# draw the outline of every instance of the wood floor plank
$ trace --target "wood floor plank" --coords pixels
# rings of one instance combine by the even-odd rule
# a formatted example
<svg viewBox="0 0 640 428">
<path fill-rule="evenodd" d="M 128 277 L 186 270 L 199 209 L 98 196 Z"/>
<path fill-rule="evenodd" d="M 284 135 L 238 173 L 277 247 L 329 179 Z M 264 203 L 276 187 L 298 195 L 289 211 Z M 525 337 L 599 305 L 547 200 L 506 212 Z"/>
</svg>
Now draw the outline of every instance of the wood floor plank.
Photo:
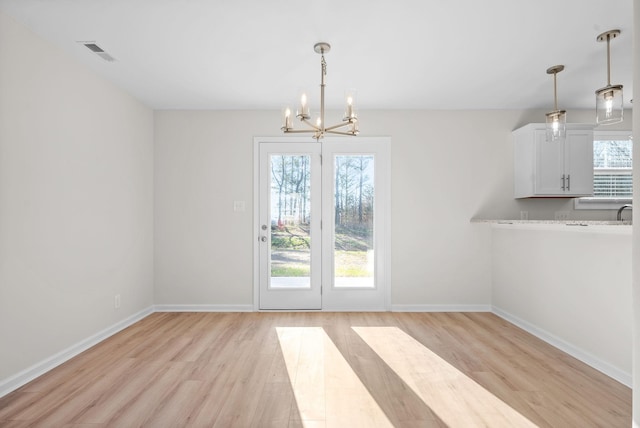
<svg viewBox="0 0 640 428">
<path fill-rule="evenodd" d="M 119 414 L 138 398 L 148 387 L 154 383 L 157 377 L 161 376 L 165 368 L 165 362 L 157 361 L 150 361 L 143 364 L 137 363 L 128 374 L 127 378 L 118 383 L 114 383 L 110 391 L 102 396 L 76 420 L 79 423 L 94 424 L 106 423 L 114 418 Z"/>
<path fill-rule="evenodd" d="M 76 418 L 70 419 L 69 416 L 71 414 L 79 416 L 92 407 L 97 400 L 114 385 L 122 381 L 129 370 L 136 362 L 130 359 L 119 359 L 117 364 L 85 387 L 77 390 L 72 393 L 64 397 L 64 401 L 60 404 L 46 410 L 46 412 L 24 415 L 19 418 L 34 419 L 33 427 L 52 427 L 64 425 L 66 423 L 77 423 Z M 34 411 L 37 407 L 29 409 Z M 57 394 L 51 394 L 57 396 Z"/>
<path fill-rule="evenodd" d="M 190 380 L 180 381 L 180 383 L 177 388 L 173 389 L 171 394 L 165 397 L 158 407 L 157 411 L 145 423 L 146 425 L 159 428 L 168 427 L 166 428 L 184 427 L 188 422 L 191 414 L 198 403 L 197 397 L 202 396 L 203 382 Z"/>
<path fill-rule="evenodd" d="M 183 378 L 186 363 L 166 362 L 159 371 L 158 375 L 154 376 L 150 381 L 139 393 L 136 397 L 124 405 L 113 418 L 106 423 L 116 426 L 152 426 L 147 423 L 158 412 L 160 405 L 166 397 L 174 393 L 174 392 Z"/>
<path fill-rule="evenodd" d="M 0 426 L 4 428 L 41 427 L 296 427 L 377 426 L 412 427 L 536 426 L 545 427 L 631 426 L 631 393 L 630 389 L 498 317 L 487 313 L 155 313 L 0 399 Z"/>
<path fill-rule="evenodd" d="M 250 426 L 259 405 L 260 394 L 258 393 L 260 388 L 265 384 L 271 362 L 271 356 L 259 353 L 255 353 L 252 349 L 248 354 L 241 371 L 231 375 L 233 385 L 226 398 L 225 404 L 213 425 L 215 427 L 241 426 L 246 427 Z"/>
<path fill-rule="evenodd" d="M 255 414 L 251 426 L 256 428 L 263 427 L 285 427 L 288 425 L 295 399 L 291 386 L 288 382 L 267 382 L 264 386 L 260 394 Z"/>
<path fill-rule="evenodd" d="M 195 412 L 193 420 L 193 426 L 229 426 L 239 419 L 244 421 L 247 427 L 256 409 L 243 406 L 242 399 L 246 397 L 252 398 L 256 396 L 256 388 L 262 388 L 260 382 L 254 385 L 250 383 L 256 369 L 255 364 L 258 355 L 250 341 L 227 340 L 224 344 L 220 344 L 220 353 L 219 358 L 214 358 L 207 363 L 208 372 L 202 372 L 205 379 L 211 379 L 206 388 L 206 395 L 204 400 Z M 269 362 L 263 362 L 260 368 L 265 376 Z"/>
</svg>

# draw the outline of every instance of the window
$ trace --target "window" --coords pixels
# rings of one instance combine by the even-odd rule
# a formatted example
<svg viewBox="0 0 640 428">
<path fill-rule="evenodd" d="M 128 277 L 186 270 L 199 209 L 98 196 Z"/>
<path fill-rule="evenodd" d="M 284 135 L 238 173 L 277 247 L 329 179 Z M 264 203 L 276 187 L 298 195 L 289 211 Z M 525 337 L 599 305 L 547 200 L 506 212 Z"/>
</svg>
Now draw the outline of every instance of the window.
<svg viewBox="0 0 640 428">
<path fill-rule="evenodd" d="M 594 192 L 593 197 L 577 198 L 575 202 L 575 209 L 618 209 L 622 204 L 631 202 L 633 193 L 632 184 L 632 143 L 630 131 L 594 131 L 594 143 L 593 147 L 594 153 Z"/>
<path fill-rule="evenodd" d="M 594 142 L 594 197 L 599 198 L 632 198 L 632 140 L 598 140 Z"/>
</svg>

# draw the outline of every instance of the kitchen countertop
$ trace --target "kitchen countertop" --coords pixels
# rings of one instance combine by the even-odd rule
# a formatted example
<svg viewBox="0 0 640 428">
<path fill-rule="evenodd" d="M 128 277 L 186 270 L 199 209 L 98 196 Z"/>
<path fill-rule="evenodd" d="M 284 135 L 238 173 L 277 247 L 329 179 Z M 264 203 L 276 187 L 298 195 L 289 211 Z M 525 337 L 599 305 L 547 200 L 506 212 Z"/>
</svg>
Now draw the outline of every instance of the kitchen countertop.
<svg viewBox="0 0 640 428">
<path fill-rule="evenodd" d="M 616 235 L 632 235 L 633 228 L 630 221 L 608 221 L 586 220 L 523 220 L 479 219 L 475 218 L 470 220 L 472 224 L 484 224 L 488 225 L 493 229 L 519 230 L 534 231 L 545 231 L 561 233 L 578 233 Z"/>
<path fill-rule="evenodd" d="M 529 225 L 558 225 L 581 226 L 630 226 L 632 221 L 608 221 L 586 220 L 520 220 L 498 219 L 482 219 L 472 218 L 471 223 L 502 224 Z"/>
</svg>

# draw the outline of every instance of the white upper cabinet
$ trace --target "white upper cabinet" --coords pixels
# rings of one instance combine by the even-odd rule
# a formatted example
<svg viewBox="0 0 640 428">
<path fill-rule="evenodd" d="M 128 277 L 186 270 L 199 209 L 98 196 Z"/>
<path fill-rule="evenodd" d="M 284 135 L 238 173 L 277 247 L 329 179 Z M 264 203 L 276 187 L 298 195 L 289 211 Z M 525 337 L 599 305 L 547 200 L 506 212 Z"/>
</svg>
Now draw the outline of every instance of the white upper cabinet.
<svg viewBox="0 0 640 428">
<path fill-rule="evenodd" d="M 514 169 L 515 198 L 542 197 L 572 197 L 591 196 L 593 192 L 593 126 L 586 124 L 567 124 L 566 138 L 564 142 L 546 142 L 545 123 L 540 124 L 530 124 L 513 131 L 514 155 L 515 162 Z"/>
</svg>

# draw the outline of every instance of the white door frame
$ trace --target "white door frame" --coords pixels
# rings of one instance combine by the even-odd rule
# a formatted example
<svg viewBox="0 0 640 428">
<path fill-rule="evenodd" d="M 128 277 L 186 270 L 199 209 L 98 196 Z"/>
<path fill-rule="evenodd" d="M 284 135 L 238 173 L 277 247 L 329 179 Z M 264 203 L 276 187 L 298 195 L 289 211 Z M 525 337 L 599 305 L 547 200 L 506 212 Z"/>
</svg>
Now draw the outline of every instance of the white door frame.
<svg viewBox="0 0 640 428">
<path fill-rule="evenodd" d="M 384 302 L 382 307 L 378 305 L 361 307 L 354 307 L 335 305 L 328 307 L 323 303 L 321 311 L 349 311 L 353 310 L 362 311 L 389 311 L 391 307 L 391 181 L 391 160 L 390 155 L 391 137 L 328 137 L 324 139 L 332 143 L 344 143 L 347 147 L 359 141 L 363 144 L 370 143 L 380 148 L 379 154 L 376 159 L 376 167 L 380 176 L 376 175 L 376 187 L 386 194 L 386 203 L 376 204 L 376 216 L 380 216 L 382 221 L 378 223 L 376 232 L 384 244 L 376 256 L 376 280 L 378 285 L 383 288 Z M 253 226 L 254 231 L 253 235 L 253 303 L 254 311 L 260 311 L 260 230 L 260 193 L 259 189 L 260 181 L 260 143 L 291 143 L 322 144 L 317 142 L 310 137 L 296 137 L 282 136 L 280 137 L 254 137 L 254 157 Z M 350 293 L 358 293 L 361 291 L 350 291 Z M 357 153 L 356 148 L 350 152 Z M 323 266 L 323 271 L 327 270 Z"/>
</svg>

